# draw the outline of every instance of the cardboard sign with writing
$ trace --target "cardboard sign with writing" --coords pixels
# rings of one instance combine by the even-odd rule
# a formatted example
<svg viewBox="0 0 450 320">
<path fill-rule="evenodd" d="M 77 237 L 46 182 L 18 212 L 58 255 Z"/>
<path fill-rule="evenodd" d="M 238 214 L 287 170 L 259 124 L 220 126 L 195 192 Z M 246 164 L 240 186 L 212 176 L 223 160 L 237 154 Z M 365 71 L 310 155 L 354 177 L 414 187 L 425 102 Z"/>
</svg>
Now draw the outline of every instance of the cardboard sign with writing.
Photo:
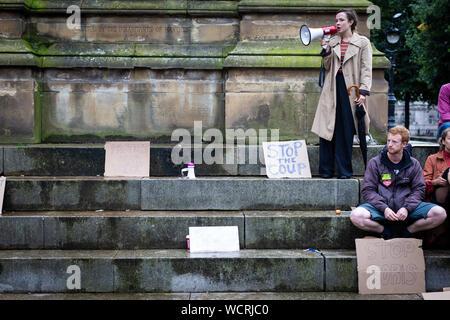
<svg viewBox="0 0 450 320">
<path fill-rule="evenodd" d="M 148 177 L 150 173 L 150 141 L 139 142 L 141 141 L 123 142 L 119 142 L 105 142 L 105 148 L 106 152 L 105 157 L 105 171 L 104 176 L 121 177 Z"/>
<path fill-rule="evenodd" d="M 422 240 L 410 238 L 399 238 L 388 240 L 377 238 L 364 238 L 355 240 L 357 257 L 358 273 L 358 286 L 360 294 L 397 294 L 420 293 L 425 292 L 425 262 L 423 252 L 421 248 Z"/>
<path fill-rule="evenodd" d="M 264 157 L 266 168 L 266 173 L 269 178 L 311 178 L 311 173 L 305 140 L 298 140 L 294 141 L 272 142 L 263 142 Z"/>
<path fill-rule="evenodd" d="M 2 209 L 4 197 L 6 182 L 6 178 L 4 177 L 0 177 L 0 217 L 2 214 Z"/>
<path fill-rule="evenodd" d="M 239 251 L 239 241 L 238 226 L 208 226 L 206 227 L 189 227 L 190 247 L 190 253 L 203 252 L 230 252 Z"/>
</svg>

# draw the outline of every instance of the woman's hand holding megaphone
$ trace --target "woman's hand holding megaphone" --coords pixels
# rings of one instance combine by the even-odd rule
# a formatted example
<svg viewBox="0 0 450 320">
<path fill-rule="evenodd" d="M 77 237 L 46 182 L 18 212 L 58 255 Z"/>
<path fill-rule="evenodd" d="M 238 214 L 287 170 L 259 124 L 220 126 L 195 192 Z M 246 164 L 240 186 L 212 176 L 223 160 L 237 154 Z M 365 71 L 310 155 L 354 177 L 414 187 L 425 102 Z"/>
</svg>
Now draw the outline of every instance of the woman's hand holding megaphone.
<svg viewBox="0 0 450 320">
<path fill-rule="evenodd" d="M 330 39 L 330 35 L 324 35 L 324 37 L 322 39 L 321 45 L 327 52 L 330 51 L 330 47 L 329 45 Z"/>
</svg>

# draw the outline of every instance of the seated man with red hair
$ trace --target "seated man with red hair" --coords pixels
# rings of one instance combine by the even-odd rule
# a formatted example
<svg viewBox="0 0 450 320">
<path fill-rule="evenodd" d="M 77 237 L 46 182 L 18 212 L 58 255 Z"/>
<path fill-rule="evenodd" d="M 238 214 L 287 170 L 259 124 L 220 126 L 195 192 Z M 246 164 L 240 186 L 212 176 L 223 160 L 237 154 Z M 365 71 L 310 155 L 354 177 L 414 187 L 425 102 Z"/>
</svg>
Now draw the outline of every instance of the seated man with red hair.
<svg viewBox="0 0 450 320">
<path fill-rule="evenodd" d="M 424 202 L 426 186 L 420 163 L 405 150 L 410 138 L 409 130 L 402 126 L 397 126 L 390 129 L 387 138 L 387 147 L 380 154 L 369 161 L 365 174 L 362 187 L 362 195 L 367 202 L 360 205 L 351 212 L 350 219 L 355 226 L 363 230 L 380 234 L 383 238 L 388 239 L 395 237 L 411 237 L 414 233 L 434 228 L 443 223 L 446 218 L 446 212 L 442 207 L 432 203 Z"/>
</svg>

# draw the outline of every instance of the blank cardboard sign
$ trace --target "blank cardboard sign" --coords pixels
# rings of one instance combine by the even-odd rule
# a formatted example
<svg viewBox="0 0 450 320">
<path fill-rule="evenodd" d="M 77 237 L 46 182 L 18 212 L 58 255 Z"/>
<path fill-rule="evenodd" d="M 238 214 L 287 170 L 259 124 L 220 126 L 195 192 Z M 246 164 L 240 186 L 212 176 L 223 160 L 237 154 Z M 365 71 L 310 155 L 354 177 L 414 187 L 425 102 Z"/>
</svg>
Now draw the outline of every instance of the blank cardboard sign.
<svg viewBox="0 0 450 320">
<path fill-rule="evenodd" d="M 450 291 L 445 291 L 445 290 L 442 292 L 438 292 L 422 293 L 422 296 L 424 300 L 450 300 Z"/>
<path fill-rule="evenodd" d="M 2 209 L 4 197 L 6 181 L 6 178 L 4 177 L 0 177 L 0 216 L 2 213 Z"/>
<path fill-rule="evenodd" d="M 377 238 L 364 238 L 355 240 L 356 245 L 358 276 L 358 283 L 359 293 L 364 294 L 396 294 L 421 293 L 425 291 L 425 262 L 423 252 L 421 248 L 422 240 L 410 238 L 399 238 L 388 240 Z"/>
<path fill-rule="evenodd" d="M 105 171 L 104 176 L 121 177 L 148 177 L 150 173 L 150 141 L 137 141 L 125 142 L 119 141 L 121 142 L 105 142 Z"/>
<path fill-rule="evenodd" d="M 239 241 L 238 226 L 209 226 L 207 227 L 189 227 L 190 247 L 190 253 L 201 252 L 230 252 L 239 251 Z"/>
</svg>

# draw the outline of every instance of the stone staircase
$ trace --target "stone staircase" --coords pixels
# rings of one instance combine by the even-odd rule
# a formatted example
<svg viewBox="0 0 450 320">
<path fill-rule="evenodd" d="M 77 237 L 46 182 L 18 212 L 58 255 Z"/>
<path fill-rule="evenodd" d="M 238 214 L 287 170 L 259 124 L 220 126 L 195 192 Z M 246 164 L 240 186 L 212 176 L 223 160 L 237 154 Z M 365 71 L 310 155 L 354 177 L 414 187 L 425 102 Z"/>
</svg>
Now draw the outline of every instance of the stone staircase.
<svg viewBox="0 0 450 320">
<path fill-rule="evenodd" d="M 164 161 L 170 154 L 170 146 L 154 145 L 151 149 L 151 177 L 141 179 L 103 178 L 104 162 L 103 145 L 50 145 L 6 146 L 0 147 L 0 170 L 7 178 L 3 215 L 0 220 L 0 293 L 98 293 L 135 294 L 139 293 L 266 292 L 278 293 L 335 292 L 356 293 L 358 289 L 354 239 L 368 235 L 353 226 L 348 217 L 351 208 L 360 202 L 360 178 L 346 180 L 330 179 L 268 179 L 261 175 L 263 163 L 251 164 L 239 160 L 236 165 L 197 166 L 198 180 L 184 180 L 178 177 L 180 166 L 169 165 Z M 186 249 L 186 237 L 189 226 L 238 225 L 241 251 L 234 253 L 190 254 Z M 450 251 L 448 245 L 445 250 L 425 250 L 427 291 L 438 291 L 450 285 Z M 81 277 L 81 288 L 68 289 L 69 266 L 78 266 Z M 423 164 L 427 154 L 434 152 L 435 146 L 414 147 L 414 154 Z M 355 146 L 354 165 L 356 174 L 362 175 L 363 167 Z M 308 149 L 310 160 L 317 157 L 318 149 L 313 146 Z M 381 146 L 370 146 L 369 155 L 380 151 Z M 317 174 L 316 161 L 311 161 L 313 175 Z M 305 250 L 309 248 L 319 249 L 321 253 Z M 340 215 L 335 215 L 335 209 L 343 210 Z"/>
</svg>

